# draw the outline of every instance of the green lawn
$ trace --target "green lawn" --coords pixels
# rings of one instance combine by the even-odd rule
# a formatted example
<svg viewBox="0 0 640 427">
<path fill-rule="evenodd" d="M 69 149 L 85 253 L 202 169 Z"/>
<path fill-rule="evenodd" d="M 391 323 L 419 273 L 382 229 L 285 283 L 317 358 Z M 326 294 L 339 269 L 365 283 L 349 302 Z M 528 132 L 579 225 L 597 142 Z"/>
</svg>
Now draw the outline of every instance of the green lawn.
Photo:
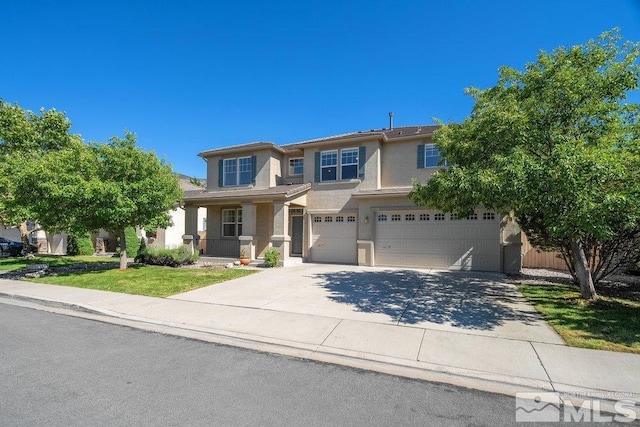
<svg viewBox="0 0 640 427">
<path fill-rule="evenodd" d="M 41 264 L 45 263 L 52 267 L 61 266 L 65 266 L 80 263 L 85 263 L 108 262 L 118 263 L 120 259 L 109 257 L 87 256 L 72 256 L 50 255 L 37 255 L 34 259 L 28 260 L 23 257 L 12 257 L 0 258 L 0 270 L 15 270 L 25 268 L 27 264 Z"/>
<path fill-rule="evenodd" d="M 640 302 L 602 296 L 595 302 L 582 300 L 577 287 L 565 285 L 519 285 L 518 288 L 523 294 L 547 320 L 570 346 L 623 352 L 640 353 Z"/>
<path fill-rule="evenodd" d="M 132 294 L 159 297 L 164 297 L 176 294 L 255 273 L 257 270 L 235 268 L 229 269 L 177 268 L 142 265 L 134 265 L 121 272 L 116 266 L 112 269 L 76 272 L 57 276 L 50 276 L 32 280 L 36 282 Z"/>
</svg>

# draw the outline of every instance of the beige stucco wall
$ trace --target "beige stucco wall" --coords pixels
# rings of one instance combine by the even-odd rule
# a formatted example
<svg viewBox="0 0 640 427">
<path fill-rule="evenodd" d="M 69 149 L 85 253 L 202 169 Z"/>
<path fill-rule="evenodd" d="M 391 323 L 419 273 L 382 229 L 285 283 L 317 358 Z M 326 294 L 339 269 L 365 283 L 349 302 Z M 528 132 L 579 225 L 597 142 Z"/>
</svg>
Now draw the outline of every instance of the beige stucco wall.
<svg viewBox="0 0 640 427">
<path fill-rule="evenodd" d="M 312 183 L 312 187 L 307 197 L 307 206 L 309 210 L 325 209 L 332 210 L 357 209 L 357 202 L 351 197 L 354 192 L 359 191 L 380 189 L 379 184 L 380 144 L 377 140 L 364 143 L 335 145 L 305 150 L 304 157 L 304 181 Z M 315 174 L 315 152 L 346 148 L 357 148 L 365 145 L 365 175 L 363 180 L 357 179 L 346 181 L 322 182 L 314 182 Z"/>
<path fill-rule="evenodd" d="M 381 188 L 394 187 L 410 186 L 413 178 L 417 178 L 420 183 L 425 183 L 438 168 L 424 168 L 418 169 L 417 164 L 418 146 L 432 141 L 426 139 L 416 141 L 396 141 L 382 144 L 381 151 Z"/>
<path fill-rule="evenodd" d="M 217 239 L 221 238 L 221 207 L 217 206 L 212 206 L 207 208 L 207 239 Z"/>
<path fill-rule="evenodd" d="M 260 150 L 256 151 L 248 151 L 244 153 L 232 154 L 220 156 L 209 157 L 207 161 L 207 191 L 221 189 L 218 185 L 219 171 L 219 159 L 226 159 L 251 156 L 256 155 L 256 173 L 255 188 L 269 188 L 276 185 L 280 179 L 282 155 L 274 150 Z M 221 187 L 226 190 L 239 189 L 245 189 L 251 186 L 237 186 L 233 187 Z"/>
<path fill-rule="evenodd" d="M 256 246 L 256 256 L 262 257 L 264 252 L 269 247 L 270 237 L 273 233 L 273 206 L 271 203 L 257 204 L 256 214 L 257 218 L 256 225 L 256 234 L 255 238 Z"/>
</svg>

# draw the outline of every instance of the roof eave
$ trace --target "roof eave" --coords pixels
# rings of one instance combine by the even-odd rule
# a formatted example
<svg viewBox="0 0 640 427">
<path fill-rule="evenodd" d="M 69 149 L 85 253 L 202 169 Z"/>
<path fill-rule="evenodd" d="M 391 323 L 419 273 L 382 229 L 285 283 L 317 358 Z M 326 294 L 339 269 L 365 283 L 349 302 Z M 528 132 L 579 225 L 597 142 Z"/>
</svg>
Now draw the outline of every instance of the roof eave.
<svg viewBox="0 0 640 427">
<path fill-rule="evenodd" d="M 183 199 L 190 204 L 196 204 L 200 203 L 205 204 L 210 204 L 218 202 L 223 203 L 237 203 L 248 200 L 255 201 L 265 201 L 282 200 L 286 201 L 297 197 L 307 192 L 311 188 L 311 184 L 308 183 L 300 186 L 297 186 L 291 190 L 286 192 L 271 194 L 249 194 L 239 195 L 231 194 L 234 192 L 225 192 L 224 196 L 218 197 L 197 197 L 207 194 L 207 191 L 191 197 L 188 196 Z M 254 191 L 262 191 L 257 189 Z M 217 192 L 209 192 L 209 194 L 213 193 Z"/>
<path fill-rule="evenodd" d="M 258 143 L 252 143 L 208 150 L 198 153 L 198 157 L 199 156 L 205 159 L 211 157 L 219 155 L 239 153 L 252 151 L 265 150 L 271 150 L 276 151 L 282 154 L 286 154 L 286 150 L 280 147 L 273 143 L 269 142 L 260 142 Z"/>
</svg>

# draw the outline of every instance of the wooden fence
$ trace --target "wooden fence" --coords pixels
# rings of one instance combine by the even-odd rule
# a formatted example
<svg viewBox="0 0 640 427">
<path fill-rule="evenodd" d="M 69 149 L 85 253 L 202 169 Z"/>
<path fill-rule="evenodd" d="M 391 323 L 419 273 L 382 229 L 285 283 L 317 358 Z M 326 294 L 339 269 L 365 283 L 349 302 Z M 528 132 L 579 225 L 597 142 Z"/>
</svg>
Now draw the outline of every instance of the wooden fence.
<svg viewBox="0 0 640 427">
<path fill-rule="evenodd" d="M 522 263 L 523 268 L 544 268 L 562 270 L 567 270 L 566 265 L 559 252 L 545 252 L 536 247 L 531 245 L 524 234 L 522 232 L 522 248 L 523 258 Z"/>
</svg>

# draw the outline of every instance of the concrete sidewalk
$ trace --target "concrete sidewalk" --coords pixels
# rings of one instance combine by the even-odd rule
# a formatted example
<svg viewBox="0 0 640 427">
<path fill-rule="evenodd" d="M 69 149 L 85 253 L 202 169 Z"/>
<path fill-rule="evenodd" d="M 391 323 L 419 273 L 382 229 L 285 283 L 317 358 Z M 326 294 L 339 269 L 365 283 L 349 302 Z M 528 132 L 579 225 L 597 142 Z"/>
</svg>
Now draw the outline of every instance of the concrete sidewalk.
<svg viewBox="0 0 640 427">
<path fill-rule="evenodd" d="M 407 326 L 325 316 L 277 311 L 273 309 L 231 306 L 172 298 L 155 298 L 76 288 L 0 279 L 0 302 L 57 312 L 169 334 L 314 360 L 345 365 L 387 373 L 513 395 L 518 392 L 551 391 L 603 398 L 610 401 L 625 399 L 640 403 L 640 355 L 574 348 L 558 344 L 432 329 L 418 325 Z"/>
</svg>

